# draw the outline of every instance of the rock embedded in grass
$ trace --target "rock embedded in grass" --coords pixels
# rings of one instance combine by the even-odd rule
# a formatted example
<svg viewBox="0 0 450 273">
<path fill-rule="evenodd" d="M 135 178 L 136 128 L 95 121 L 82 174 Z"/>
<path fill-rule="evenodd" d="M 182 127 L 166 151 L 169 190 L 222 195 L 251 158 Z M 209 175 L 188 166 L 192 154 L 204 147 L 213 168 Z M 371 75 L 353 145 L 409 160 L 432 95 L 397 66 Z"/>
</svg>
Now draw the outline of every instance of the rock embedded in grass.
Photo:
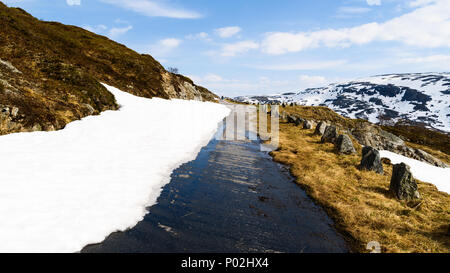
<svg viewBox="0 0 450 273">
<path fill-rule="evenodd" d="M 404 163 L 394 165 L 393 170 L 392 176 L 390 184 L 390 191 L 400 200 L 407 200 L 420 199 L 420 195 L 418 191 L 418 187 L 416 182 L 410 170 L 410 167 Z"/>
<path fill-rule="evenodd" d="M 324 143 L 334 143 L 337 141 L 338 135 L 338 131 L 336 127 L 337 126 L 330 125 L 332 126 L 327 126 L 322 137 L 321 142 Z"/>
<path fill-rule="evenodd" d="M 313 121 L 305 120 L 303 123 L 303 129 L 308 129 L 308 130 L 313 128 L 314 127 L 314 123 Z"/>
<path fill-rule="evenodd" d="M 321 121 L 321 123 L 320 121 L 316 127 L 314 134 L 317 135 L 318 135 L 322 136 L 324 133 L 327 126 L 327 124 L 325 122 Z"/>
<path fill-rule="evenodd" d="M 382 163 L 379 151 L 369 146 L 367 146 L 363 148 L 362 153 L 362 159 L 358 169 L 362 169 L 371 171 L 375 171 L 376 173 L 383 174 L 384 172 Z"/>
<path fill-rule="evenodd" d="M 341 154 L 355 154 L 356 152 L 353 143 L 351 139 L 348 135 L 343 134 L 338 136 L 335 146 L 336 151 Z"/>
<path fill-rule="evenodd" d="M 300 117 L 297 117 L 296 122 L 295 120 L 295 125 L 298 126 L 303 126 L 303 125 L 305 121 L 306 120 Z"/>
<path fill-rule="evenodd" d="M 287 119 L 288 123 L 296 123 L 297 119 L 297 117 L 292 115 L 287 115 Z"/>
</svg>

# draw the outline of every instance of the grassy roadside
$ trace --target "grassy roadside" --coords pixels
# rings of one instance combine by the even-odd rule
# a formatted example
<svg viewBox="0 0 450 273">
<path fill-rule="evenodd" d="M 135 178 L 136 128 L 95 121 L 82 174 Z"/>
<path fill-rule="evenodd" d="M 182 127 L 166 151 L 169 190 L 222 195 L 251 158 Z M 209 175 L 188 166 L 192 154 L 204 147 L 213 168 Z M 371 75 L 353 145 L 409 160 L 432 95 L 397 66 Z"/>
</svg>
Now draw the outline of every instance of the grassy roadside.
<svg viewBox="0 0 450 273">
<path fill-rule="evenodd" d="M 297 181 L 316 202 L 325 208 L 334 221 L 338 230 L 342 232 L 348 241 L 352 250 L 356 252 L 367 252 L 366 248 L 367 242 L 378 241 L 381 245 L 383 252 L 450 252 L 450 239 L 448 232 L 450 221 L 450 195 L 438 191 L 434 185 L 418 181 L 419 190 L 423 198 L 420 205 L 407 203 L 398 201 L 391 196 L 388 190 L 392 171 L 392 166 L 385 164 L 385 175 L 379 175 L 373 172 L 361 171 L 357 169 L 361 156 L 361 147 L 357 147 L 358 154 L 349 156 L 345 155 L 338 155 L 333 152 L 333 144 L 320 144 L 320 137 L 313 135 L 313 130 L 303 130 L 291 124 L 280 123 L 280 149 L 271 153 L 275 161 L 291 166 L 291 171 Z"/>
</svg>

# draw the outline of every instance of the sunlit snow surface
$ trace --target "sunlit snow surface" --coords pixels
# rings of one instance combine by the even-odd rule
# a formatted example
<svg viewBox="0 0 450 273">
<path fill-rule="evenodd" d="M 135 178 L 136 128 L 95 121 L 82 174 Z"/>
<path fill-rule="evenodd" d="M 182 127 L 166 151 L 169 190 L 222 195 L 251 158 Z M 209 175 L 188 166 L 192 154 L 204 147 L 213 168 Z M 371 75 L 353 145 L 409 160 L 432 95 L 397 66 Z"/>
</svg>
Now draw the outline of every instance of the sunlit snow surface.
<svg viewBox="0 0 450 273">
<path fill-rule="evenodd" d="M 107 85 L 107 89 L 115 95 L 118 103 L 123 107 L 118 111 L 107 111 L 98 116 L 92 116 L 69 124 L 64 130 L 53 132 L 18 133 L 0 137 L 0 171 L 1 175 L 0 204 L 0 252 L 76 252 L 88 244 L 101 242 L 110 233 L 132 227 L 144 217 L 147 206 L 155 204 L 163 186 L 169 182 L 171 172 L 181 164 L 194 159 L 202 147 L 206 145 L 214 134 L 218 124 L 229 112 L 228 108 L 219 104 L 180 100 L 147 99 L 134 96 Z"/>
<path fill-rule="evenodd" d="M 413 175 L 416 179 L 433 184 L 441 191 L 448 193 L 450 193 L 450 168 L 442 168 L 436 167 L 420 161 L 409 158 L 387 151 L 380 151 L 381 157 L 385 158 L 389 158 L 393 164 L 398 164 L 402 162 L 410 166 Z"/>
</svg>

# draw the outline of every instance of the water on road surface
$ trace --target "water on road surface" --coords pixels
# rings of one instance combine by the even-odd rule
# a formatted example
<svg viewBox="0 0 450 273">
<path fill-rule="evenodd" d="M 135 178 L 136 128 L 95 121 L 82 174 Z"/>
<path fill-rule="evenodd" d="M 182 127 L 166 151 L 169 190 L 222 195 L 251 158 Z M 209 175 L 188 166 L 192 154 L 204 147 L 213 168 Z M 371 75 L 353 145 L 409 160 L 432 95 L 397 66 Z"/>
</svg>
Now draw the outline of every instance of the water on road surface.
<svg viewBox="0 0 450 273">
<path fill-rule="evenodd" d="M 164 187 L 157 204 L 150 208 L 146 218 L 129 231 L 111 234 L 103 243 L 85 247 L 83 252 L 180 253 L 186 252 L 201 253 L 222 253 L 226 252 L 239 253 L 259 253 L 282 252 L 292 253 L 325 252 L 348 252 L 345 242 L 332 226 L 332 221 L 320 207 L 316 205 L 294 181 L 287 169 L 273 161 L 270 156 L 260 150 L 260 141 L 213 140 L 199 153 L 197 159 L 183 165 L 172 173 L 171 182 Z"/>
</svg>

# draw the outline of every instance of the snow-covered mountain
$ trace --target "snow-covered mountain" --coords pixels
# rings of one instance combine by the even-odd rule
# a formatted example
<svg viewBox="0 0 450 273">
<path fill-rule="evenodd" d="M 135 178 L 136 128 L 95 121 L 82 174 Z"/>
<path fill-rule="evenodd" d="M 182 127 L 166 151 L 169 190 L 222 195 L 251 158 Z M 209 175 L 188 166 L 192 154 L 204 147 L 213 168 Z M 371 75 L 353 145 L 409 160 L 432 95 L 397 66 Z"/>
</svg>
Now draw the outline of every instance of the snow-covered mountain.
<svg viewBox="0 0 450 273">
<path fill-rule="evenodd" d="M 450 73 L 411 73 L 409 74 L 392 74 L 363 78 L 345 83 L 331 84 L 327 87 L 307 89 L 298 93 L 289 93 L 267 96 L 246 96 L 236 97 L 235 100 L 250 103 L 293 103 L 311 106 L 327 106 L 343 116 L 365 119 L 374 123 L 385 122 L 395 122 L 399 120 L 406 120 L 412 122 L 417 122 L 443 131 L 450 132 Z"/>
</svg>

